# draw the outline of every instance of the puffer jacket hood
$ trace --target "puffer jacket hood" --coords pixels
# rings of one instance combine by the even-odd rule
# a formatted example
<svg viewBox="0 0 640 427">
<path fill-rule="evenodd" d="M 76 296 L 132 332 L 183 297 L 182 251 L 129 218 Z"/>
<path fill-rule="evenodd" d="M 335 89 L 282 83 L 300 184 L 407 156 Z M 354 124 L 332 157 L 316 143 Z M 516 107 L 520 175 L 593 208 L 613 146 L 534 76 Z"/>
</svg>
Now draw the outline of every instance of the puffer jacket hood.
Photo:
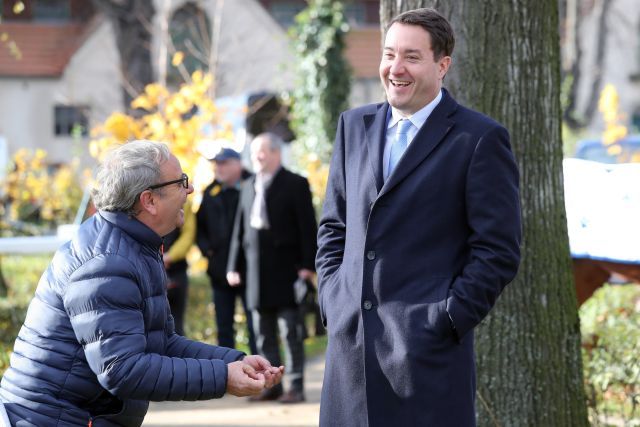
<svg viewBox="0 0 640 427">
<path fill-rule="evenodd" d="M 23 325 L 16 340 L 10 366 L 2 378 L 0 395 L 13 425 L 30 426 L 87 426 L 90 420 L 93 426 L 141 426 L 149 401 L 210 399 L 223 396 L 226 388 L 227 363 L 240 359 L 244 354 L 231 349 L 195 342 L 175 334 L 166 296 L 166 277 L 160 252 L 162 240 L 155 232 L 139 221 L 123 213 L 100 211 L 82 225 L 76 237 L 57 251 L 49 267 L 40 280 Z"/>
</svg>

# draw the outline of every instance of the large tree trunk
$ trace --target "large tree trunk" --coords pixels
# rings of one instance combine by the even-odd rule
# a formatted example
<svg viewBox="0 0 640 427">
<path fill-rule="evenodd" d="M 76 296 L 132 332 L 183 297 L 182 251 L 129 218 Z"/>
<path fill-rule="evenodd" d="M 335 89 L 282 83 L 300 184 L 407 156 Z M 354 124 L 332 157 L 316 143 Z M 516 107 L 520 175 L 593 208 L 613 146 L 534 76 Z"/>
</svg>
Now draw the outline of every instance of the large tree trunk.
<svg viewBox="0 0 640 427">
<path fill-rule="evenodd" d="M 522 264 L 516 280 L 508 286 L 491 314 L 476 331 L 476 345 L 478 372 L 478 423 L 482 426 L 580 426 L 588 424 L 581 363 L 579 319 L 571 269 L 563 195 L 560 93 L 560 69 L 557 0 L 415 1 L 381 0 L 381 23 L 384 28 L 389 19 L 402 11 L 417 7 L 434 7 L 450 20 L 457 36 L 452 68 L 446 79 L 446 85 L 458 101 L 495 118 L 509 129 L 515 154 L 521 171 L 521 196 L 524 231 Z"/>
</svg>

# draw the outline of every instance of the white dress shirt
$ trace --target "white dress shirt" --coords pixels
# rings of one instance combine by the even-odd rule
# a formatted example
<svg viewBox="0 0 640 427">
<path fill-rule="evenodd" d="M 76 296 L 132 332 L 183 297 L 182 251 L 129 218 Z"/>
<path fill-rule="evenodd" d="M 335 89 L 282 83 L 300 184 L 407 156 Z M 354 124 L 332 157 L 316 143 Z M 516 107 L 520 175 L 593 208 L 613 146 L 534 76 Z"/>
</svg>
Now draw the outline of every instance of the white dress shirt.
<svg viewBox="0 0 640 427">
<path fill-rule="evenodd" d="M 391 147 L 396 138 L 397 126 L 398 122 L 402 119 L 408 119 L 413 125 L 410 129 L 407 136 L 408 140 L 407 149 L 410 144 L 431 113 L 439 103 L 442 98 L 442 91 L 440 90 L 435 98 L 425 106 L 409 117 L 404 117 L 398 110 L 391 106 L 391 117 L 388 123 L 387 128 L 384 151 L 383 154 L 383 177 L 386 182 L 389 174 L 389 162 Z"/>
</svg>

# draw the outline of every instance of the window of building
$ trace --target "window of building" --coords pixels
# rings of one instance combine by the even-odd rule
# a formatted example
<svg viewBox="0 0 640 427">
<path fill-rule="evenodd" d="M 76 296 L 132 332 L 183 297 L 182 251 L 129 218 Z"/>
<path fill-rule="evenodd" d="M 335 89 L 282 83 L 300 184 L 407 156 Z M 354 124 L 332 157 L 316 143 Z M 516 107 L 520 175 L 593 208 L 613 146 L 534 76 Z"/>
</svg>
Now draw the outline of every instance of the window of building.
<svg viewBox="0 0 640 427">
<path fill-rule="evenodd" d="M 0 14 L 3 20 L 8 21 L 60 22 L 79 21 L 87 21 L 95 12 L 92 2 L 88 0 L 0 0 Z M 14 9 L 18 1 L 21 1 L 20 7 Z"/>
<path fill-rule="evenodd" d="M 56 136 L 73 136 L 75 135 L 88 136 L 88 124 L 89 108 L 85 106 L 76 106 L 58 105 L 54 107 L 54 132 Z"/>
<path fill-rule="evenodd" d="M 181 67 L 183 67 L 183 71 L 171 65 L 172 55 L 169 55 L 168 62 L 168 69 L 167 78 L 169 83 L 178 84 L 185 80 L 184 72 L 190 75 L 197 70 L 208 70 L 209 59 L 211 48 L 211 28 L 209 20 L 205 12 L 193 3 L 188 3 L 175 12 L 169 24 L 171 41 L 173 45 L 173 52 L 183 52 L 184 58 Z"/>
<path fill-rule="evenodd" d="M 33 19 L 39 21 L 69 21 L 71 16 L 70 0 L 36 0 L 32 2 Z"/>
</svg>

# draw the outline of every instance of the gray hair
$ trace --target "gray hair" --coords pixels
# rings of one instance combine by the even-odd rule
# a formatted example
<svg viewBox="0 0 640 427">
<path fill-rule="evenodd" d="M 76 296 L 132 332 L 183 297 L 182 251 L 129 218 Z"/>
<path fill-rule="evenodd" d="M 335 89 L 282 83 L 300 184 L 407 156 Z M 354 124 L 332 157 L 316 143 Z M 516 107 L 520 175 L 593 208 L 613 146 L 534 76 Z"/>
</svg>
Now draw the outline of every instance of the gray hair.
<svg viewBox="0 0 640 427">
<path fill-rule="evenodd" d="M 265 132 L 256 136 L 254 139 L 255 140 L 259 138 L 261 139 L 265 139 L 269 142 L 269 146 L 272 151 L 279 151 L 281 152 L 284 145 L 283 139 L 278 135 L 272 132 Z"/>
<path fill-rule="evenodd" d="M 108 211 L 121 211 L 135 216 L 135 205 L 140 194 L 150 186 L 158 182 L 161 175 L 160 165 L 170 158 L 171 154 L 166 144 L 145 140 L 137 140 L 118 146 L 110 151 L 98 169 L 96 186 L 92 191 L 92 199 L 96 209 Z"/>
</svg>

